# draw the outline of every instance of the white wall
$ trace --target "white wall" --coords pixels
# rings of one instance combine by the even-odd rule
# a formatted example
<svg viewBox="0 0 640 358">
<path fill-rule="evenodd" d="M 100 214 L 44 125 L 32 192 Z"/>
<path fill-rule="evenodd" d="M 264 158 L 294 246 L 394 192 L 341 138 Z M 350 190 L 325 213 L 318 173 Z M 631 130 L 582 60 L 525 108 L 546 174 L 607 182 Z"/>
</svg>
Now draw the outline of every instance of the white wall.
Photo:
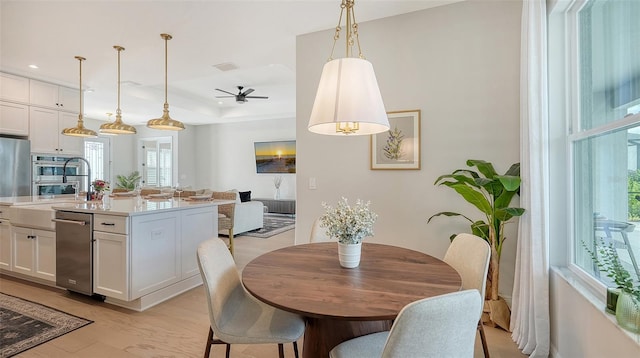
<svg viewBox="0 0 640 358">
<path fill-rule="evenodd" d="M 296 127 L 294 118 L 243 122 L 227 124 L 217 124 L 197 126 L 195 141 L 197 145 L 197 176 L 196 187 L 202 188 L 206 187 L 216 190 L 225 190 L 236 189 L 240 191 L 252 191 L 251 198 L 273 198 L 275 189 L 273 180 L 278 174 L 257 174 L 255 165 L 254 142 L 278 140 L 289 140 L 296 139 Z M 292 174 L 282 174 L 283 180 L 280 188 L 281 198 L 296 198 L 296 176 Z"/>
<path fill-rule="evenodd" d="M 297 119 L 298 174 L 296 242 L 306 242 L 314 219 L 323 213 L 321 202 L 335 203 L 342 195 L 353 201 L 358 198 L 371 201 L 372 209 L 380 215 L 375 226 L 376 237 L 367 240 L 415 249 L 442 258 L 449 244 L 449 236 L 454 233 L 470 231 L 467 223 L 458 219 L 438 218 L 427 226 L 427 219 L 438 211 L 455 211 L 479 218 L 477 211 L 451 190 L 432 185 L 438 176 L 465 166 L 466 159 L 483 159 L 493 162 L 499 172 L 505 172 L 511 164 L 519 160 L 519 67 L 521 3 L 517 1 L 468 1 L 360 24 L 360 38 L 364 55 L 373 63 L 387 111 L 421 109 L 422 169 L 418 171 L 370 171 L 369 137 L 344 137 L 322 136 L 308 132 L 307 125 L 322 67 L 331 49 L 333 30 L 299 36 L 297 40 Z M 512 291 L 515 254 L 516 228 L 514 224 L 508 230 L 502 256 L 500 290 L 502 295 L 509 297 Z M 309 178 L 316 178 L 317 190 L 309 190 Z M 343 51 L 343 43 L 335 51 Z"/>
<path fill-rule="evenodd" d="M 550 303 L 551 313 L 551 336 L 553 356 L 557 358 L 570 358 L 574 357 L 589 358 L 611 357 L 626 358 L 635 358 L 640 357 L 640 344 L 634 342 L 634 338 L 615 323 L 615 317 L 604 313 L 604 302 L 601 302 L 598 308 L 584 296 L 589 293 L 578 291 L 558 270 L 553 270 L 550 274 L 550 287 L 552 294 Z M 636 340 L 640 339 L 640 335 L 635 334 Z"/>
</svg>

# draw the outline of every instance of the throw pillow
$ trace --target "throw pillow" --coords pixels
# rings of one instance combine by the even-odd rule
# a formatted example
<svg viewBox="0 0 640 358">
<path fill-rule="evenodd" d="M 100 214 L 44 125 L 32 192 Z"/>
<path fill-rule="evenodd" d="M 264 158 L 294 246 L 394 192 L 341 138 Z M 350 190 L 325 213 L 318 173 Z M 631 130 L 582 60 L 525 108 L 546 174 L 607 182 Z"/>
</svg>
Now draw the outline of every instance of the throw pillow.
<svg viewBox="0 0 640 358">
<path fill-rule="evenodd" d="M 239 192 L 241 202 L 246 202 L 251 201 L 251 191 L 247 191 L 243 192 Z"/>
</svg>

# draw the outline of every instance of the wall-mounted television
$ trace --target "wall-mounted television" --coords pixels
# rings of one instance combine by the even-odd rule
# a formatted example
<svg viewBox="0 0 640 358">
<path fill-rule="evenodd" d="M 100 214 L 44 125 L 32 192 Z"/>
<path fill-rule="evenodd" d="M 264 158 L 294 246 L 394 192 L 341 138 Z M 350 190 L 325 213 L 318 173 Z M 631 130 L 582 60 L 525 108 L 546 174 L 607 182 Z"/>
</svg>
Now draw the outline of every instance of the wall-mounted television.
<svg viewBox="0 0 640 358">
<path fill-rule="evenodd" d="M 296 173 L 296 145 L 295 140 L 286 140 L 283 141 L 254 142 L 256 169 L 257 173 Z"/>
</svg>

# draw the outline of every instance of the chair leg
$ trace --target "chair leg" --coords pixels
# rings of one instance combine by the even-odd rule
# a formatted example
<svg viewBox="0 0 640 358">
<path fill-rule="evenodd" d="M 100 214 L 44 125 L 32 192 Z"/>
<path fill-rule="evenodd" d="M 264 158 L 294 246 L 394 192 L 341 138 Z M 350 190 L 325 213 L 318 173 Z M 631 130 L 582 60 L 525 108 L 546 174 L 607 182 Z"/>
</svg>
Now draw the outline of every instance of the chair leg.
<svg viewBox="0 0 640 358">
<path fill-rule="evenodd" d="M 280 343 L 278 344 L 279 358 L 284 358 L 284 348 L 282 343 Z"/>
<path fill-rule="evenodd" d="M 231 229 L 233 228 L 229 229 L 229 247 L 231 255 L 234 256 L 234 252 L 233 229 Z"/>
<path fill-rule="evenodd" d="M 211 347 L 213 343 L 213 332 L 211 327 L 210 327 L 208 335 L 206 349 L 205 348 L 204 358 L 209 358 L 210 356 Z"/>
<path fill-rule="evenodd" d="M 226 358 L 230 358 L 230 344 L 226 344 Z"/>
<path fill-rule="evenodd" d="M 478 323 L 478 328 L 480 335 L 481 340 L 483 348 L 483 350 L 485 358 L 489 358 L 490 357 L 486 340 L 486 338 L 482 322 L 482 320 L 481 319 Z"/>
<path fill-rule="evenodd" d="M 293 344 L 294 354 L 295 358 L 299 358 L 298 348 L 297 341 L 294 341 Z"/>
</svg>

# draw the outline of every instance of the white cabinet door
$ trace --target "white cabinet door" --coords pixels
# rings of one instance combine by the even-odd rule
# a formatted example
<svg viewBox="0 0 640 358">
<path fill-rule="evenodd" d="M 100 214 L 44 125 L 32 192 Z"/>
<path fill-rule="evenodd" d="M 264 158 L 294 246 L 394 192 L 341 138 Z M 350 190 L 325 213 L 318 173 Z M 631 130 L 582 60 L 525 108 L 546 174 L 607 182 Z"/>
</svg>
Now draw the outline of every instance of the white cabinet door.
<svg viewBox="0 0 640 358">
<path fill-rule="evenodd" d="M 58 108 L 58 88 L 59 86 L 52 84 L 35 80 L 30 80 L 30 88 L 29 103 L 32 105 L 47 107 L 52 108 Z"/>
<path fill-rule="evenodd" d="M 80 109 L 80 95 L 79 90 L 67 87 L 60 86 L 53 84 L 30 79 L 30 86 L 29 99 L 31 105 L 57 109 L 63 111 L 74 112 L 79 113 Z"/>
<path fill-rule="evenodd" d="M 181 238 L 181 257 L 182 265 L 181 273 L 183 279 L 199 274 L 199 271 L 196 258 L 196 251 L 199 244 L 206 240 L 217 236 L 217 207 L 208 207 L 181 211 Z"/>
<path fill-rule="evenodd" d="M 32 234 L 32 230 L 30 229 L 19 227 L 11 227 L 11 243 L 13 248 L 12 257 L 12 271 L 32 276 L 34 269 L 34 256 L 33 254 L 35 246 L 35 235 Z"/>
<path fill-rule="evenodd" d="M 27 105 L 9 102 L 0 102 L 0 133 L 12 135 L 27 136 L 29 135 L 29 110 Z"/>
<path fill-rule="evenodd" d="M 79 90 L 67 87 L 60 86 L 58 89 L 58 97 L 59 109 L 65 111 L 77 113 L 81 112 L 80 111 L 80 95 Z"/>
<path fill-rule="evenodd" d="M 30 116 L 29 120 L 30 126 L 31 151 L 38 153 L 48 153 L 78 155 L 82 155 L 83 149 L 83 139 L 79 137 L 64 136 L 61 133 L 64 128 L 75 127 L 77 123 L 78 115 L 76 114 L 36 107 L 30 107 Z"/>
<path fill-rule="evenodd" d="M 0 219 L 0 269 L 11 271 L 11 256 L 12 250 L 10 228 L 10 222 L 5 219 Z"/>
<path fill-rule="evenodd" d="M 5 73 L 0 73 L 0 99 L 17 102 L 25 103 L 29 103 L 29 79 L 24 77 L 17 76 Z"/>
<path fill-rule="evenodd" d="M 58 153 L 58 139 L 59 135 L 58 128 L 58 111 L 36 107 L 30 107 L 30 116 L 29 120 L 30 124 L 30 129 L 31 151 L 39 153 Z"/>
<path fill-rule="evenodd" d="M 36 230 L 34 228 L 32 235 L 35 236 L 35 242 L 33 254 L 34 256 L 34 267 L 33 276 L 51 281 L 56 281 L 56 234 L 54 231 Z"/>
<path fill-rule="evenodd" d="M 70 155 L 78 155 L 82 156 L 83 152 L 83 147 L 84 143 L 83 138 L 79 137 L 67 136 L 61 134 L 62 130 L 66 128 L 74 127 L 77 125 L 78 115 L 73 113 L 59 112 L 58 131 L 57 129 L 58 137 L 58 153 Z"/>
<path fill-rule="evenodd" d="M 174 212 L 132 216 L 131 231 L 131 290 L 130 299 L 133 300 L 167 286 L 180 280 L 181 272 L 180 257 L 180 243 L 179 216 Z"/>
<path fill-rule="evenodd" d="M 94 292 L 105 296 L 128 301 L 129 299 L 129 271 L 128 273 L 129 262 L 127 252 L 127 235 L 116 234 L 94 231 L 93 263 L 94 267 L 93 272 L 93 288 Z"/>
</svg>

